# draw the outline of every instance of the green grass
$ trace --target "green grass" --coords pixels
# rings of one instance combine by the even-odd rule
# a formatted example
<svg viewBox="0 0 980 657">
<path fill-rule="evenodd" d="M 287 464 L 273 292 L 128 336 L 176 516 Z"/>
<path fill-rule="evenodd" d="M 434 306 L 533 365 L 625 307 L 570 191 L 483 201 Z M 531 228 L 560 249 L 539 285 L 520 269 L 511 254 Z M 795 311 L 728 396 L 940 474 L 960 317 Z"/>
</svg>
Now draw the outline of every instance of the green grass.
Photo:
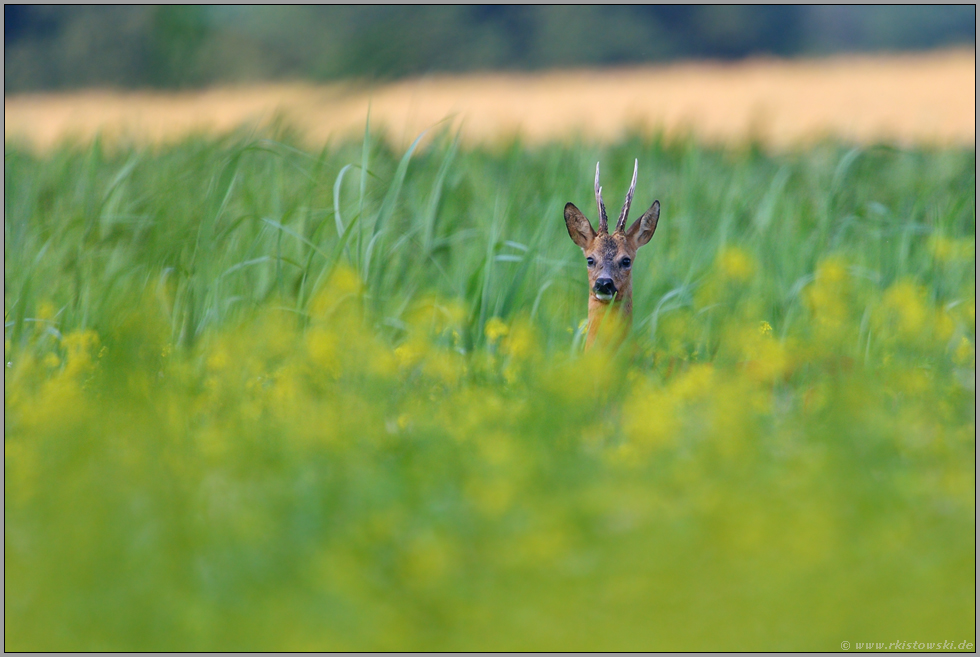
<svg viewBox="0 0 980 657">
<path fill-rule="evenodd" d="M 5 145 L 5 648 L 9 650 L 495 650 L 836 650 L 842 641 L 975 641 L 975 151 L 856 148 L 830 143 L 774 157 L 752 147 L 711 150 L 689 140 L 631 138 L 612 146 L 503 143 L 492 149 L 462 147 L 447 132 L 431 136 L 403 154 L 375 135 L 309 152 L 286 130 L 261 139 L 238 134 L 149 149 L 68 146 L 42 157 Z M 636 157 L 640 163 L 634 215 L 657 198 L 663 204 L 659 229 L 634 266 L 635 325 L 621 352 L 580 354 L 586 295 L 586 269 L 561 220 L 565 202 L 592 209 L 591 177 L 600 159 L 609 213 L 617 211 Z"/>
</svg>

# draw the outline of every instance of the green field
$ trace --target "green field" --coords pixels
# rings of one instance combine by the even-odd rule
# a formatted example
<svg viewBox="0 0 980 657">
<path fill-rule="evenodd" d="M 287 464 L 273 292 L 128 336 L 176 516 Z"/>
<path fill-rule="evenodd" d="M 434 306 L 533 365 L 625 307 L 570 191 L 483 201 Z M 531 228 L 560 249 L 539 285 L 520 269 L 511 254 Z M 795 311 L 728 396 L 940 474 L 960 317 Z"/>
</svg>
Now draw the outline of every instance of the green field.
<svg viewBox="0 0 980 657">
<path fill-rule="evenodd" d="M 975 641 L 975 150 L 904 150 L 825 143 L 803 151 L 772 156 L 753 146 L 708 149 L 688 139 L 632 138 L 608 147 L 582 143 L 470 149 L 441 132 L 407 153 L 393 152 L 378 134 L 309 151 L 287 130 L 202 138 L 156 149 L 70 145 L 41 157 L 5 144 L 4 611 L 6 650 L 838 650 L 843 642 Z M 636 158 L 640 159 L 634 217 L 656 198 L 663 204 L 658 232 L 634 265 L 635 324 L 619 352 L 580 352 L 587 291 L 584 259 L 566 233 L 561 209 L 571 200 L 595 220 L 591 178 L 600 159 L 609 214 L 617 212 Z"/>
</svg>

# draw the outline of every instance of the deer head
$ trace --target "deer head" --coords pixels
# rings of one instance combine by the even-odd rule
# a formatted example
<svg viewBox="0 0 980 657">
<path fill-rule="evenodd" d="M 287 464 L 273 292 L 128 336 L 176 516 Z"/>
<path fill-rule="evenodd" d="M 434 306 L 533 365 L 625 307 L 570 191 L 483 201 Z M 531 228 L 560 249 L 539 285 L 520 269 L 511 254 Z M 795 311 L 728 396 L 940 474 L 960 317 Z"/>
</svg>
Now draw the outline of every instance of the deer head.
<svg viewBox="0 0 980 657">
<path fill-rule="evenodd" d="M 633 178 L 614 232 L 609 233 L 607 216 L 601 192 L 598 162 L 594 188 L 599 218 L 598 231 L 593 230 L 591 223 L 573 203 L 567 203 L 564 210 L 566 226 L 572 241 L 581 248 L 586 258 L 589 283 L 589 332 L 586 339 L 586 348 L 591 347 L 606 311 L 613 308 L 618 311 L 622 326 L 628 329 L 632 314 L 632 269 L 637 250 L 651 239 L 657 227 L 660 210 L 659 201 L 654 201 L 650 208 L 626 230 L 626 224 L 636 184 L 638 161 L 635 161 Z"/>
</svg>

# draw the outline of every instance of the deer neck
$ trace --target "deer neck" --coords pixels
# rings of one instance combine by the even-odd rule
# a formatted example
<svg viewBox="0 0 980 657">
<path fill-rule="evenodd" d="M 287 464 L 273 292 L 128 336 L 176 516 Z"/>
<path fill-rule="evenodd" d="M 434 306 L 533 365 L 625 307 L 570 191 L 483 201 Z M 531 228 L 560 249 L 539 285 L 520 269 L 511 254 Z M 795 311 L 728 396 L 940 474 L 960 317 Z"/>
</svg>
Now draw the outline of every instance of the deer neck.
<svg viewBox="0 0 980 657">
<path fill-rule="evenodd" d="M 610 303 L 603 303 L 590 294 L 588 308 L 588 330 L 585 343 L 586 350 L 590 349 L 597 340 L 615 346 L 622 342 L 631 328 L 633 307 L 631 284 L 619 291 L 616 300 Z"/>
</svg>

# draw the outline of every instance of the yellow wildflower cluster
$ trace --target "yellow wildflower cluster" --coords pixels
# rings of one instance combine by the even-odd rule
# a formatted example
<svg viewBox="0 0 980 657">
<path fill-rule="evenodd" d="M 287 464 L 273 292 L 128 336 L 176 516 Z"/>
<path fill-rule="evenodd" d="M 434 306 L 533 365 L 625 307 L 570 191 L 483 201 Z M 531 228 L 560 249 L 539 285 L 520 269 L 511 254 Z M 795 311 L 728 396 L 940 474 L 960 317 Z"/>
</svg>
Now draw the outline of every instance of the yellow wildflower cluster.
<svg viewBox="0 0 980 657">
<path fill-rule="evenodd" d="M 699 307 L 708 307 L 720 304 L 731 305 L 738 302 L 745 292 L 745 288 L 755 277 L 758 267 L 755 258 L 744 249 L 733 245 L 726 245 L 719 250 L 705 279 L 697 292 L 695 299 Z"/>
<path fill-rule="evenodd" d="M 501 338 L 507 335 L 508 331 L 508 327 L 501 319 L 494 317 L 487 321 L 485 328 L 485 334 L 488 340 L 491 344 L 495 344 Z"/>
<path fill-rule="evenodd" d="M 755 274 L 757 266 L 753 258 L 744 250 L 735 246 L 726 246 L 720 250 L 716 257 L 715 266 L 723 278 L 739 283 L 743 283 L 751 279 Z"/>
<path fill-rule="evenodd" d="M 793 624 L 800 609 L 833 617 L 812 636 L 824 638 L 855 617 L 917 632 L 938 608 L 955 628 L 972 627 L 973 617 L 953 602 L 970 591 L 956 569 L 972 556 L 974 412 L 969 386 L 975 355 L 970 303 L 939 307 L 910 279 L 867 293 L 840 258 L 827 258 L 803 291 L 799 319 L 761 316 L 748 300 L 720 318 L 685 307 L 661 315 L 655 346 L 636 334 L 621 346 L 602 345 L 585 354 L 547 347 L 540 326 L 525 318 L 491 318 L 472 333 L 462 304 L 432 296 L 418 299 L 380 329 L 368 317 L 362 285 L 352 269 L 339 268 L 311 299 L 305 315 L 269 305 L 237 324 L 209 331 L 192 347 L 174 346 L 160 317 L 139 305 L 113 329 L 69 332 L 54 343 L 43 333 L 5 342 L 5 460 L 7 592 L 10 647 L 297 647 L 310 649 L 447 647 L 505 647 L 500 631 L 516 632 L 532 645 L 634 648 L 706 636 L 700 621 L 644 629 L 663 604 L 679 604 L 687 615 L 715 603 L 725 610 L 711 619 L 714 646 L 745 648 L 742 631 L 762 611 Z M 842 565 L 856 563 L 877 584 L 910 576 L 908 609 L 884 621 L 872 612 L 889 602 L 895 588 L 862 587 L 838 616 Z M 716 274 L 738 282 L 757 266 L 736 250 L 719 257 Z M 147 617 L 175 619 L 158 642 L 138 632 Z M 18 609 L 29 609 L 65 634 L 45 634 Z M 938 564 L 919 576 L 913 566 L 925 553 Z M 794 591 L 803 608 L 785 612 L 785 591 Z M 105 600 L 115 620 L 108 624 L 91 600 Z M 545 624 L 529 630 L 525 613 Z"/>
<path fill-rule="evenodd" d="M 950 264 L 967 263 L 975 258 L 975 240 L 967 238 L 959 239 L 951 239 L 942 235 L 933 235 L 928 242 L 928 250 L 936 261 L 943 264 Z"/>
<path fill-rule="evenodd" d="M 803 296 L 813 322 L 813 338 L 822 348 L 834 349 L 857 340 L 857 325 L 853 320 L 855 312 L 854 291 L 854 282 L 843 259 L 836 257 L 831 257 L 820 263 L 816 271 L 813 283 L 804 289 Z"/>
</svg>

